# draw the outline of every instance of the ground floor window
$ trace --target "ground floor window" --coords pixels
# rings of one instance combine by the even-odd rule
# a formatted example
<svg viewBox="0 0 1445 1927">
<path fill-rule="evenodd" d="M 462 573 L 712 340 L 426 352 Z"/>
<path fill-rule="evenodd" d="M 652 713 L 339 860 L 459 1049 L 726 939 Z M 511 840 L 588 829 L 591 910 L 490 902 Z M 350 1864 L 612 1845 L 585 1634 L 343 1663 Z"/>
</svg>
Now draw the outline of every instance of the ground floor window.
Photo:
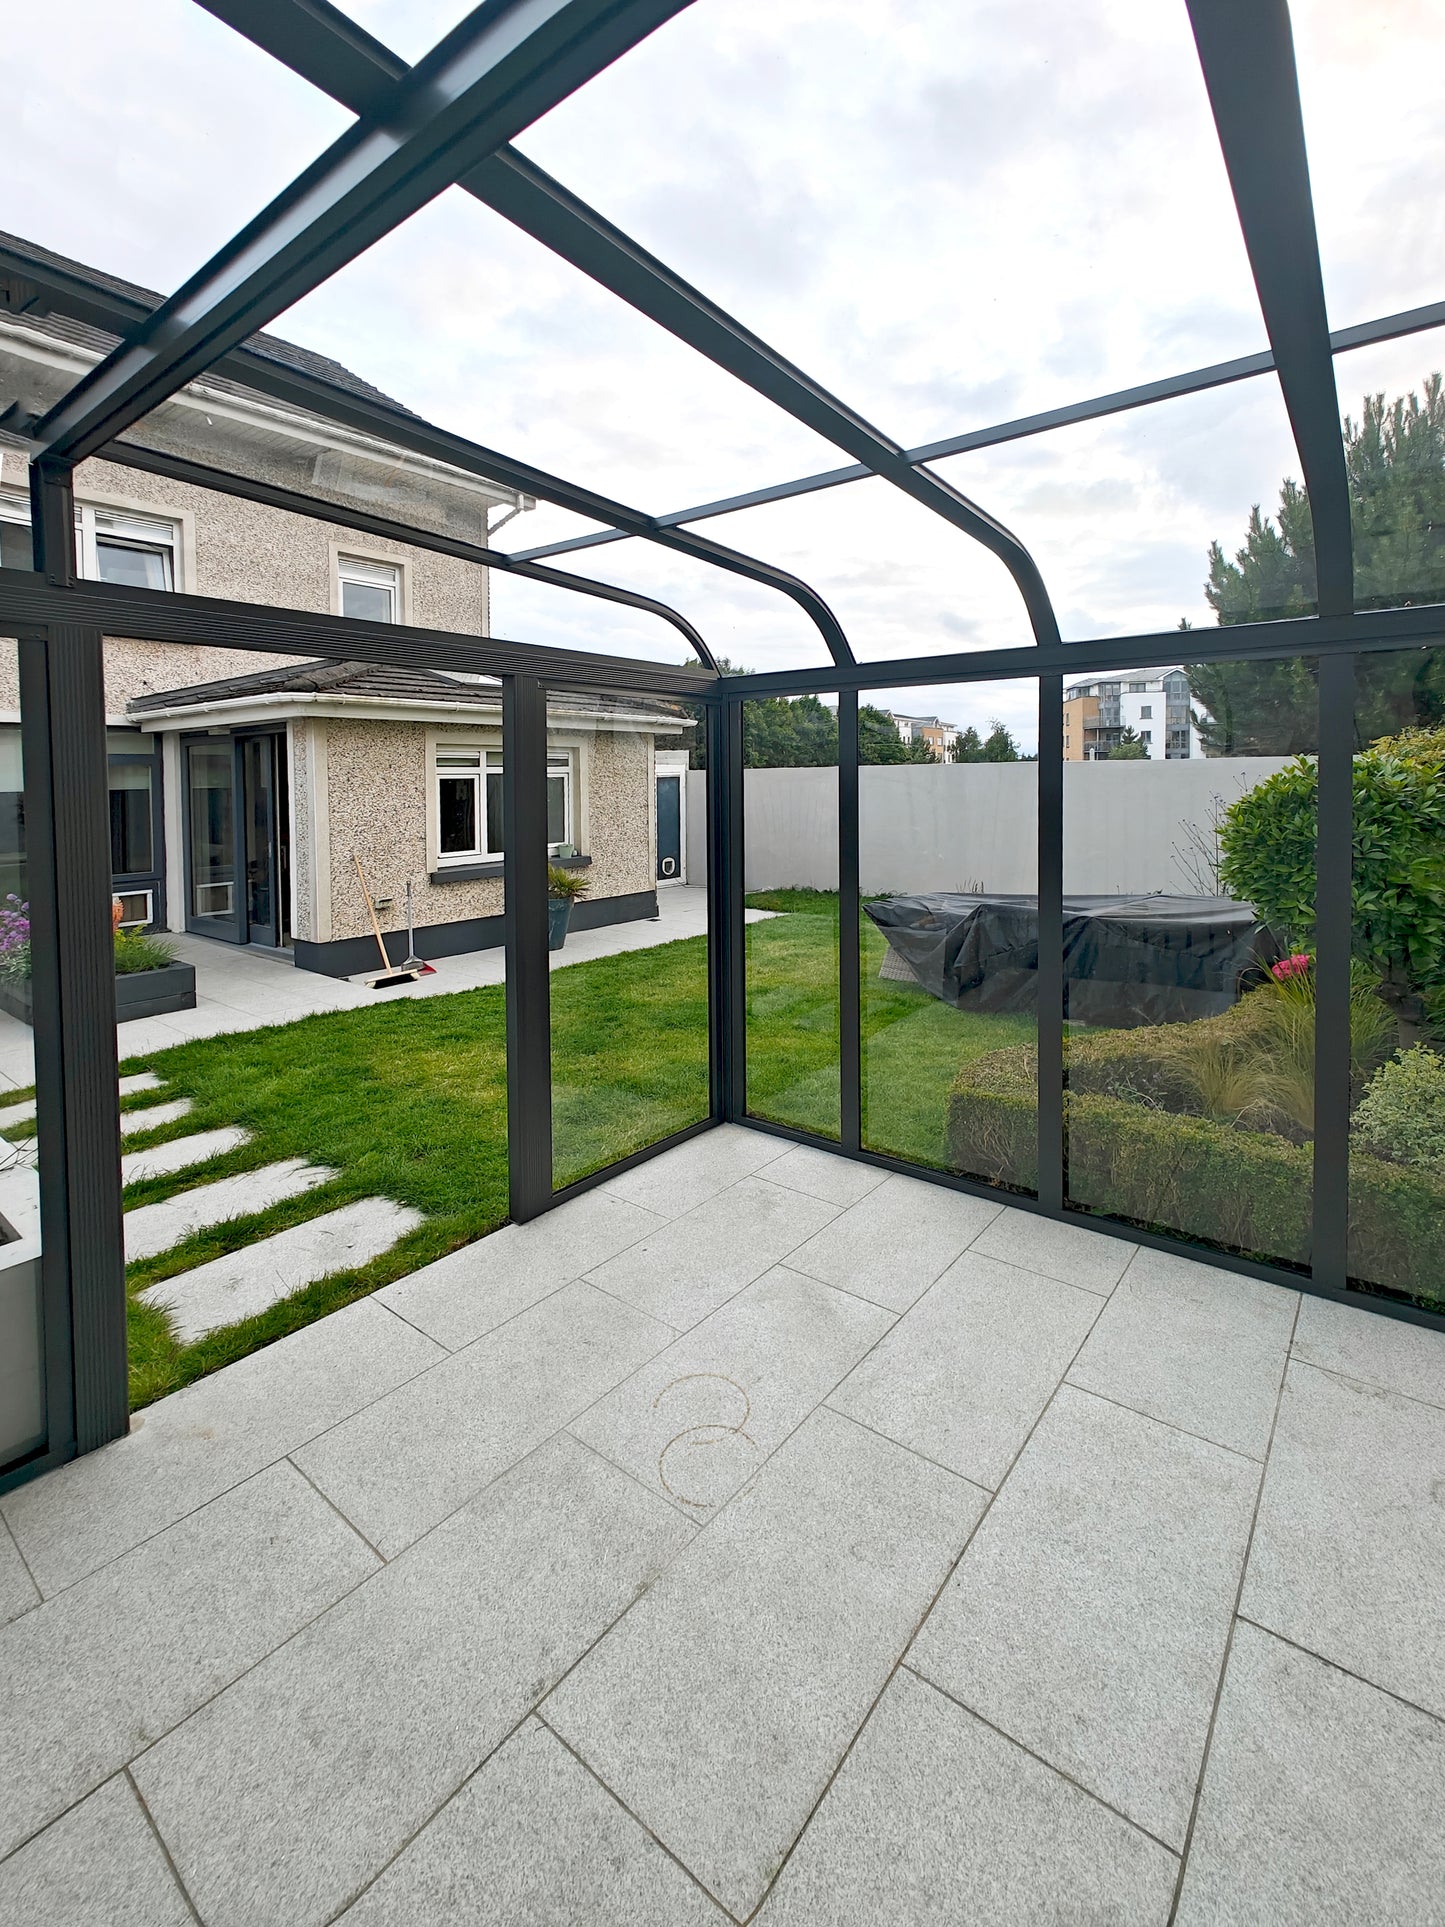
<svg viewBox="0 0 1445 1927">
<path fill-rule="evenodd" d="M 441 862 L 475 861 L 504 855 L 502 751 L 443 744 L 436 751 L 438 852 Z M 569 752 L 552 752 L 548 758 L 547 791 L 548 843 L 552 854 L 565 853 L 575 847 L 573 762 Z"/>
</svg>

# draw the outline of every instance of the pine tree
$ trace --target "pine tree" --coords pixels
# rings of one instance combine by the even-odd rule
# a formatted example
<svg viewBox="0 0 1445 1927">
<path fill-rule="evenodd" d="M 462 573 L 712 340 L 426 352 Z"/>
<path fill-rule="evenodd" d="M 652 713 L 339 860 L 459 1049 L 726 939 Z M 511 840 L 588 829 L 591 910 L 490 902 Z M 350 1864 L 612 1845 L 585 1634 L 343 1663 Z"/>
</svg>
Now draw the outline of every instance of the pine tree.
<svg viewBox="0 0 1445 1927">
<path fill-rule="evenodd" d="M 1445 384 L 1437 371 L 1426 379 L 1419 396 L 1412 392 L 1387 404 L 1383 393 L 1364 397 L 1359 421 L 1346 416 L 1343 429 L 1352 514 L 1356 603 L 1361 609 L 1445 601 Z M 1290 755 L 1317 748 L 1318 730 L 1315 668 L 1307 659 L 1274 662 L 1195 664 L 1186 667 L 1206 754 Z M 1284 480 L 1274 521 L 1252 507 L 1243 544 L 1230 562 L 1218 541 L 1210 544 L 1205 594 L 1221 626 L 1306 615 L 1315 609 L 1315 559 L 1307 493 L 1297 482 Z M 1365 656 L 1360 663 L 1357 736 L 1362 746 L 1407 726 L 1445 720 L 1445 663 L 1434 650 Z"/>
</svg>

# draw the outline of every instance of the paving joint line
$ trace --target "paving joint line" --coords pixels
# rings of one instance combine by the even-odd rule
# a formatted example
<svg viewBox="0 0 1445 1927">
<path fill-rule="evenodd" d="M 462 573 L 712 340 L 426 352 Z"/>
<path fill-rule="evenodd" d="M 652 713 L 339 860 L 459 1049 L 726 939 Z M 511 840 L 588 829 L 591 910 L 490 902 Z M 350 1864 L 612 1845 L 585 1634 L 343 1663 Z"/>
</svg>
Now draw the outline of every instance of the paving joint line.
<svg viewBox="0 0 1445 1927">
<path fill-rule="evenodd" d="M 154 1816 L 127 1764 L 120 1769 L 120 1776 L 130 1788 L 190 1914 L 197 1923 L 201 1923 L 202 1918 L 169 1847 L 161 1833 Z"/>
<path fill-rule="evenodd" d="M 1423 1398 L 1377 1380 L 1361 1377 L 1337 1367 L 1323 1365 L 1291 1349 L 1288 1363 L 1310 1369 L 1370 1392 L 1382 1392 L 1433 1412 L 1445 1412 L 1445 1389 L 1438 1399 Z"/>
<path fill-rule="evenodd" d="M 1210 1446 L 1262 1471 L 1265 1460 L 1202 1434 L 1193 1431 L 1088 1386 L 1066 1378 L 1065 1383 L 1068 1389 L 1112 1406 L 1182 1436 Z"/>
<path fill-rule="evenodd" d="M 1391 1699 L 1406 1709 L 1429 1719 L 1434 1723 L 1445 1726 L 1445 1714 L 1424 1706 L 1364 1675 L 1269 1625 L 1241 1611 L 1235 1614 L 1236 1620 L 1310 1658 L 1371 1690 Z"/>
<path fill-rule="evenodd" d="M 366 1548 L 381 1562 L 380 1570 L 390 1563 L 380 1549 L 362 1532 L 360 1528 L 288 1452 L 284 1461 L 302 1478 L 305 1483 Z"/>
<path fill-rule="evenodd" d="M 1234 1634 L 1247 1577 L 1280 1413 L 1303 1297 L 1296 1292 L 1296 1304 L 1280 1368 L 1269 1435 L 1257 1485 L 1208 1723 L 1181 1853 L 1179 1870 L 1165 1926 L 1174 1927 L 1182 1897 L 1213 1745 L 1214 1736 L 1233 1649 Z"/>
<path fill-rule="evenodd" d="M 1068 1770 L 1046 1756 L 951 1691 L 920 1671 L 916 1666 L 905 1661 L 900 1669 L 996 1734 L 1011 1746 L 1017 1749 L 1118 1819 L 1168 1853 L 1176 1862 L 1181 1858 L 1180 1850 L 1107 1799 Z"/>
</svg>

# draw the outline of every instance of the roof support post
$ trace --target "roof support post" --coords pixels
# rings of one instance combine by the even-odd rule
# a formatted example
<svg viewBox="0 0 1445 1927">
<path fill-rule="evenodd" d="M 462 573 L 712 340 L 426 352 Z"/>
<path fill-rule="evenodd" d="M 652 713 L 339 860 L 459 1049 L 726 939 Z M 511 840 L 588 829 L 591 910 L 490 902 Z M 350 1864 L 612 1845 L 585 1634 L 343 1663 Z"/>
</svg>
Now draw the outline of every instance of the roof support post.
<svg viewBox="0 0 1445 1927">
<path fill-rule="evenodd" d="M 856 1152 L 861 1148 L 863 1131 L 861 1022 L 860 895 L 859 700 L 856 688 L 838 692 L 838 854 L 839 882 L 838 917 L 840 1140 L 844 1152 Z"/>
<path fill-rule="evenodd" d="M 509 1209 L 513 1221 L 525 1222 L 550 1207 L 553 1189 L 550 1002 L 548 914 L 546 691 L 536 676 L 511 674 L 503 678 L 503 788 Z"/>
<path fill-rule="evenodd" d="M 62 1457 L 95 1448 L 128 1430 L 127 1350 L 117 1082 L 116 1021 L 102 643 L 99 629 L 58 624 L 20 640 L 19 654 L 25 794 L 42 1255 L 52 1454 Z"/>
<path fill-rule="evenodd" d="M 1354 607 L 1351 508 L 1287 0 L 1188 0 L 1191 21 L 1227 170 L 1309 498 L 1314 535 L 1318 607 L 1321 615 L 1346 614 Z"/>
<path fill-rule="evenodd" d="M 1055 674 L 1039 677 L 1037 825 L 1037 955 L 1036 972 L 1037 1072 L 1037 1197 L 1042 1208 L 1061 1212 L 1067 1190 L 1065 1173 L 1067 1154 L 1064 1114 L 1065 1063 L 1064 1036 L 1065 1003 L 1063 957 L 1063 676 Z"/>
<path fill-rule="evenodd" d="M 1318 664 L 1319 711 L 1315 904 L 1315 1094 L 1311 1266 L 1314 1283 L 1342 1293 L 1347 1283 L 1351 1076 L 1351 1001 L 1354 713 L 1357 664 L 1351 655 L 1337 655 Z"/>
<path fill-rule="evenodd" d="M 746 988 L 744 890 L 744 784 L 742 706 L 739 700 L 708 704 L 705 721 L 707 732 L 708 868 L 711 1110 L 715 1121 L 740 1121 L 746 1114 Z"/>
</svg>

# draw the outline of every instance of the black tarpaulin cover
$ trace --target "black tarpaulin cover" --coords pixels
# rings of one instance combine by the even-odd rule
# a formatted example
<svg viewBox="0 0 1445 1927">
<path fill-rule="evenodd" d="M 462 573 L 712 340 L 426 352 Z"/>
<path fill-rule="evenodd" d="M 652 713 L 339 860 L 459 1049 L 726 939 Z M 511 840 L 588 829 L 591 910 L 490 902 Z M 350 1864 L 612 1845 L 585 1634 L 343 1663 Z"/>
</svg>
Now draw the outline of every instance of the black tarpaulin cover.
<svg viewBox="0 0 1445 1927">
<path fill-rule="evenodd" d="M 1158 896 L 1066 896 L 1063 901 L 1066 1015 L 1074 1021 L 1116 1027 L 1190 1020 L 1223 1012 L 1281 952 L 1249 906 L 1224 897 Z M 941 893 L 873 900 L 862 907 L 925 989 L 954 1007 L 993 1012 L 1033 1010 L 1036 1002 L 1037 900 L 1034 896 Z"/>
</svg>

